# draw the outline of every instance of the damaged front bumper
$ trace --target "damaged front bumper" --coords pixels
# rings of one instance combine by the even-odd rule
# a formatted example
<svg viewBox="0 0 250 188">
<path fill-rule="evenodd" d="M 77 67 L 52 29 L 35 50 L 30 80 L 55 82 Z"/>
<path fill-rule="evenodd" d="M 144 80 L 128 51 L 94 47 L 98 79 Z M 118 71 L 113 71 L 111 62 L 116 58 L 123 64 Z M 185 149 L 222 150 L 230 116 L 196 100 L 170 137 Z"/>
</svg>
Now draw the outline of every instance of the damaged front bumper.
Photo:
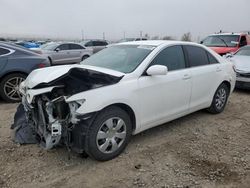
<svg viewBox="0 0 250 188">
<path fill-rule="evenodd" d="M 45 68 L 40 70 L 33 71 L 20 86 L 20 91 L 23 95 L 22 99 L 22 103 L 17 110 L 12 127 L 15 141 L 21 144 L 26 144 L 39 143 L 44 149 L 49 149 L 62 144 L 80 153 L 84 151 L 85 136 L 87 128 L 90 126 L 97 112 L 78 114 L 77 110 L 84 105 L 85 101 L 84 96 L 84 92 L 93 89 L 95 89 L 117 83 L 122 79 L 123 74 L 117 73 L 113 75 L 85 68 L 85 66 L 75 65 L 73 66 L 66 66 Z M 67 100 L 77 94 L 81 94 L 77 100 Z"/>
<path fill-rule="evenodd" d="M 65 145 L 69 149 L 79 153 L 84 153 L 85 134 L 87 129 L 92 122 L 96 114 L 95 112 L 89 114 L 81 115 L 75 113 L 76 109 L 80 106 L 76 103 L 67 104 L 62 96 L 52 101 L 47 101 L 43 98 L 38 98 L 36 102 L 37 105 L 31 106 L 23 97 L 23 102 L 18 106 L 17 111 L 14 118 L 14 123 L 11 127 L 13 133 L 12 135 L 15 142 L 22 144 L 38 144 L 45 149 L 50 149 L 59 145 Z"/>
</svg>

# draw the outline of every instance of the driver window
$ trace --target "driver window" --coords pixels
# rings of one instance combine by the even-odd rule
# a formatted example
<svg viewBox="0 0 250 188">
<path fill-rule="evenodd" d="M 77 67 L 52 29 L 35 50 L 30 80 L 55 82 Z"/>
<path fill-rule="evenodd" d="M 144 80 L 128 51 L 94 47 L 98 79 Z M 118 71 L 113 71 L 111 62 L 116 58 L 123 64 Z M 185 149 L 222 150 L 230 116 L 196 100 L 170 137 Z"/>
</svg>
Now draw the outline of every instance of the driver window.
<svg viewBox="0 0 250 188">
<path fill-rule="evenodd" d="M 247 43 L 246 36 L 242 36 L 240 42 L 240 47 L 247 45 Z"/>
<path fill-rule="evenodd" d="M 167 66 L 169 71 L 177 70 L 186 68 L 185 67 L 185 60 L 183 50 L 181 46 L 171 46 L 173 47 L 168 47 L 163 50 L 156 56 L 151 65 L 162 65 Z"/>
</svg>

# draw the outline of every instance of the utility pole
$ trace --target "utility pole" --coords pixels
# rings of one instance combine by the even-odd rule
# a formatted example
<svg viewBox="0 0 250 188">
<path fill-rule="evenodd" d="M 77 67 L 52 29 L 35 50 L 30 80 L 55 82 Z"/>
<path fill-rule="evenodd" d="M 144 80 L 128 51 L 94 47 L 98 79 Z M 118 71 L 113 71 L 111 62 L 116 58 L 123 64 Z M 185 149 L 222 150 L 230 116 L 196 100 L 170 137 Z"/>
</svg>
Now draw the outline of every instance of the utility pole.
<svg viewBox="0 0 250 188">
<path fill-rule="evenodd" d="M 142 33 L 144 32 L 140 31 L 140 40 L 142 40 Z"/>
<path fill-rule="evenodd" d="M 84 39 L 84 32 L 82 28 L 81 32 L 82 36 L 82 42 Z"/>
<path fill-rule="evenodd" d="M 103 32 L 103 40 L 105 40 L 105 32 Z"/>
<path fill-rule="evenodd" d="M 126 32 L 124 30 L 123 35 L 123 39 L 127 38 L 126 37 Z"/>
</svg>

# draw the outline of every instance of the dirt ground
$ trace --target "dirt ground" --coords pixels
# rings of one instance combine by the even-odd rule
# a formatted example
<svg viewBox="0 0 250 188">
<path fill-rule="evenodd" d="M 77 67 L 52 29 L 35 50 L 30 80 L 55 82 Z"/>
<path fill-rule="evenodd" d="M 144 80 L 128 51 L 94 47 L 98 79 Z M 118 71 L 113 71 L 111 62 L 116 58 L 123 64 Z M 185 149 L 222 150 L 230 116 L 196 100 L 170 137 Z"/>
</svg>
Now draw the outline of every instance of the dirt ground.
<svg viewBox="0 0 250 188">
<path fill-rule="evenodd" d="M 45 151 L 36 145 L 29 145 L 21 146 L 12 142 L 10 138 L 10 127 L 17 104 L 10 104 L 0 103 L 0 187 L 23 187 L 27 188 L 40 187 L 83 187 L 81 188 L 98 187 L 112 188 L 119 187 L 186 187 L 250 187 L 250 92 L 244 91 L 235 91 L 231 97 L 225 110 L 222 114 L 216 115 L 212 115 L 204 111 L 200 111 L 158 127 L 152 129 L 133 137 L 125 152 L 119 157 L 113 160 L 106 162 L 98 162 L 88 158 L 83 158 L 76 154 L 72 153 L 69 161 L 67 149 L 61 148 L 57 148 L 49 151 Z"/>
</svg>

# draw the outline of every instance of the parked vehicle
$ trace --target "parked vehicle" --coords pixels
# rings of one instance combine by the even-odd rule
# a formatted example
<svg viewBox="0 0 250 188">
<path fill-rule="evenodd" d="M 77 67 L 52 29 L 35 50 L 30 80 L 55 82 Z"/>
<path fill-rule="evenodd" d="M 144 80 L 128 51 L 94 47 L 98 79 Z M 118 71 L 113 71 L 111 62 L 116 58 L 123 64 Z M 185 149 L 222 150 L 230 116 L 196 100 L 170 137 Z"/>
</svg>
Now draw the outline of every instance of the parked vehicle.
<svg viewBox="0 0 250 188">
<path fill-rule="evenodd" d="M 214 34 L 209 36 L 202 41 L 200 42 L 204 45 L 211 48 L 213 50 L 222 56 L 226 54 L 231 52 L 235 52 L 240 48 L 246 45 L 250 45 L 250 36 L 246 34 L 242 33 L 222 33 L 218 34 Z"/>
<path fill-rule="evenodd" d="M 142 37 L 144 38 L 125 38 L 118 41 L 118 43 L 126 42 L 137 41 L 144 41 L 149 39 Z"/>
<path fill-rule="evenodd" d="M 250 89 L 250 46 L 247 46 L 240 48 L 235 54 L 227 55 L 227 59 L 228 57 L 230 61 L 234 63 L 236 72 L 236 87 L 239 88 L 246 89 Z"/>
<path fill-rule="evenodd" d="M 12 44 L 4 42 L 0 42 L 0 94 L 1 98 L 8 102 L 17 102 L 21 100 L 21 96 L 19 90 L 19 85 L 27 76 L 31 71 L 35 69 L 44 67 L 49 66 L 49 60 L 29 50 L 19 46 Z"/>
<path fill-rule="evenodd" d="M 32 48 L 39 48 L 40 46 L 40 44 L 39 43 L 24 41 L 18 41 L 20 42 L 15 42 L 16 45 L 19 45 L 29 49 Z"/>
<path fill-rule="evenodd" d="M 106 40 L 87 40 L 82 42 L 81 41 L 81 46 L 82 44 L 85 48 L 89 48 L 93 50 L 93 53 L 96 53 L 102 50 L 107 47 L 108 43 Z"/>
<path fill-rule="evenodd" d="M 79 63 L 85 59 L 89 57 L 93 54 L 92 50 L 90 49 L 85 48 L 79 44 L 75 43 L 63 42 L 51 42 L 41 46 L 40 49 L 31 49 L 38 53 L 46 57 L 48 57 L 51 64 L 52 65 L 57 65 L 68 64 Z"/>
<path fill-rule="evenodd" d="M 231 63 L 203 45 L 193 43 L 170 41 L 139 41 L 117 44 L 105 49 L 82 62 L 81 65 L 59 66 L 33 71 L 21 85 L 20 89 L 23 94 L 23 104 L 18 108 L 13 129 L 18 126 L 19 119 L 25 116 L 23 108 L 30 118 L 28 122 L 22 124 L 26 132 L 22 133 L 22 127 L 15 133 L 17 142 L 22 143 L 26 142 L 23 138 L 30 137 L 23 134 L 27 132 L 27 127 L 30 127 L 30 135 L 38 135 L 38 141 L 34 137 L 32 142 L 38 142 L 48 150 L 62 142 L 73 150 L 81 153 L 85 151 L 88 155 L 97 160 L 103 161 L 112 159 L 120 154 L 129 142 L 131 136 L 148 129 L 201 109 L 205 109 L 214 114 L 222 112 L 226 105 L 229 95 L 234 90 L 236 76 Z M 20 140 L 18 135 L 22 135 Z"/>
</svg>

